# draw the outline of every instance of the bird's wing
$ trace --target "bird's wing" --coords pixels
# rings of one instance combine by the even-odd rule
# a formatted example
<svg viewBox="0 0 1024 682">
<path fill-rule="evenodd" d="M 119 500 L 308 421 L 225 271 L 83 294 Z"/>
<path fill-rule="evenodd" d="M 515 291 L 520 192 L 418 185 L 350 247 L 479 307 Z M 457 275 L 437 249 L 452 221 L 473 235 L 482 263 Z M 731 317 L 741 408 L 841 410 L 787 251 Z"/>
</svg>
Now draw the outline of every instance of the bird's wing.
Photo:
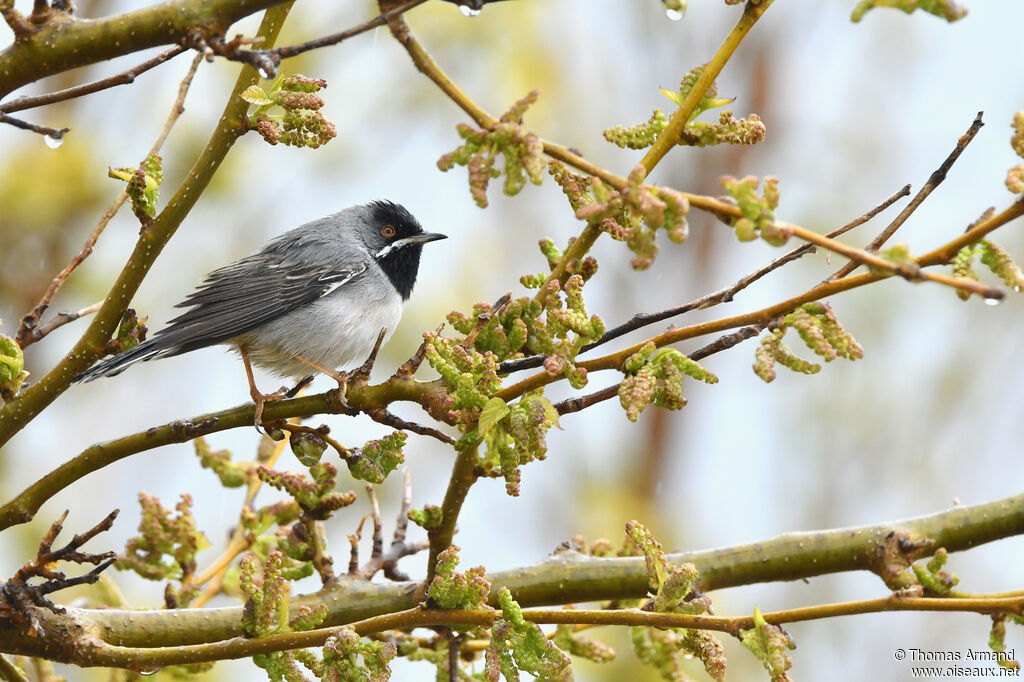
<svg viewBox="0 0 1024 682">
<path fill-rule="evenodd" d="M 369 264 L 365 261 L 335 266 L 322 264 L 300 265 L 284 263 L 260 253 L 210 273 L 194 292 L 175 307 L 186 307 L 188 311 L 169 321 L 168 326 L 156 334 L 153 342 L 162 347 L 160 355 L 172 355 L 226 341 L 324 296 L 363 273 Z"/>
</svg>

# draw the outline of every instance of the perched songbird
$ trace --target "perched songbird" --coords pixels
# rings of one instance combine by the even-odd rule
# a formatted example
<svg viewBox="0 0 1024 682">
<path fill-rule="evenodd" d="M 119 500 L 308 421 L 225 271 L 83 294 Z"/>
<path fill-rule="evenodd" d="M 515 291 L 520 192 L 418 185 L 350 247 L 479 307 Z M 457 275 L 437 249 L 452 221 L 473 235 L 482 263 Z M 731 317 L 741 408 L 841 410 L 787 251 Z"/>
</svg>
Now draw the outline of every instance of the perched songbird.
<svg viewBox="0 0 1024 682">
<path fill-rule="evenodd" d="M 416 280 L 423 244 L 447 236 L 426 232 L 407 209 L 389 201 L 376 201 L 309 222 L 270 241 L 261 251 L 209 273 L 195 291 L 175 307 L 189 308 L 147 341 L 103 361 L 74 378 L 76 382 L 117 375 L 136 362 L 176 355 L 216 344 L 228 344 L 238 349 L 244 363 L 259 425 L 264 401 L 281 396 L 282 392 L 263 395 L 253 381 L 251 363 L 283 377 L 300 377 L 318 369 L 343 383 L 344 379 L 334 368 L 349 368 L 367 358 L 383 329 L 387 341 L 397 325 Z"/>
</svg>

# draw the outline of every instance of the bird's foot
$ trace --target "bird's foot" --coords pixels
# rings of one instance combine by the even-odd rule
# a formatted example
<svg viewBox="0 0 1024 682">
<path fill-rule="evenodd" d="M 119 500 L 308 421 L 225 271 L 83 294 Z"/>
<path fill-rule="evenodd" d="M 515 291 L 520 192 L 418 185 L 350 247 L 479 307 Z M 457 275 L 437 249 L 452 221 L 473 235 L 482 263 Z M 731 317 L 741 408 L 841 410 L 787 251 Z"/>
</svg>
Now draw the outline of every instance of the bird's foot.
<svg viewBox="0 0 1024 682">
<path fill-rule="evenodd" d="M 350 375 L 343 371 L 333 371 L 329 374 L 338 384 L 338 398 L 342 406 L 347 408 L 349 407 L 346 400 L 348 384 L 350 380 Z"/>
<path fill-rule="evenodd" d="M 280 400 L 288 397 L 288 387 L 283 387 L 272 393 L 264 394 L 254 388 L 250 393 L 255 406 L 254 419 L 254 425 L 257 431 L 262 433 L 262 419 L 265 403 Z"/>
</svg>

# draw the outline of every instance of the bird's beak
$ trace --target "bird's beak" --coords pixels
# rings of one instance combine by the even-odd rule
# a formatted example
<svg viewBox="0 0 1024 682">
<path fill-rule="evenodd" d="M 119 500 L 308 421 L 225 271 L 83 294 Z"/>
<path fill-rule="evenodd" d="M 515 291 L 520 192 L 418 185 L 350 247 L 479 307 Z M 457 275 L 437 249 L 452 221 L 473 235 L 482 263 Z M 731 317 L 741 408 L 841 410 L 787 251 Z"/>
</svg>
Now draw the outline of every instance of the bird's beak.
<svg viewBox="0 0 1024 682">
<path fill-rule="evenodd" d="M 422 244 L 447 238 L 447 235 L 436 233 L 422 233 L 424 234 L 419 234 L 408 237 L 403 240 L 404 242 L 412 244 Z"/>
</svg>

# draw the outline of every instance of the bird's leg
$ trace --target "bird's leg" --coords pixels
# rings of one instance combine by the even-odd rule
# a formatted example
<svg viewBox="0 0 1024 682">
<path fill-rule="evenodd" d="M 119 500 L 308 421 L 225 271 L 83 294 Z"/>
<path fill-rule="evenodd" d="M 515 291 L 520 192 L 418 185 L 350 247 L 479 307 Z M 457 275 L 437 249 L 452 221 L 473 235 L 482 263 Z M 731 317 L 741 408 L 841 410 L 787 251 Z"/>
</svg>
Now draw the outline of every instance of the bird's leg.
<svg viewBox="0 0 1024 682">
<path fill-rule="evenodd" d="M 246 373 L 250 391 L 250 395 L 255 405 L 254 422 L 255 427 L 259 432 L 265 402 L 269 401 L 280 400 L 286 395 L 284 388 L 270 394 L 264 394 L 256 387 L 252 368 L 248 356 L 246 346 L 243 344 L 238 347 L 244 366 Z"/>
<path fill-rule="evenodd" d="M 369 356 L 362 366 L 351 372 L 345 372 L 328 368 L 299 354 L 292 356 L 297 360 L 331 377 L 338 383 L 340 400 L 344 405 L 349 382 L 366 383 L 386 333 L 386 328 L 382 328 Z"/>
<path fill-rule="evenodd" d="M 341 404 L 345 404 L 345 397 L 347 389 L 348 376 L 346 372 L 328 368 L 297 353 L 293 358 L 303 363 L 332 378 L 338 383 Z"/>
</svg>

